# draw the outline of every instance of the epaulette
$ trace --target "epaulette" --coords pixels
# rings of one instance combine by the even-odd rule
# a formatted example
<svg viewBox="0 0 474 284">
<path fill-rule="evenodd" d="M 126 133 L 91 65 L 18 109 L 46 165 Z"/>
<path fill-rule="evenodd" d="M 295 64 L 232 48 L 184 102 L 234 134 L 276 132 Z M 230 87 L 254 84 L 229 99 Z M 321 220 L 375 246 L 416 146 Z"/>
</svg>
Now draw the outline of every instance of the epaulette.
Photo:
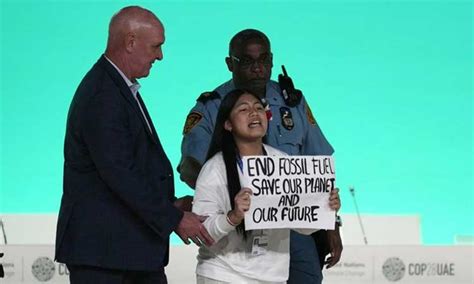
<svg viewBox="0 0 474 284">
<path fill-rule="evenodd" d="M 216 99 L 220 99 L 220 97 L 219 93 L 215 91 L 210 91 L 212 92 L 205 92 L 200 95 L 197 100 L 198 101 L 202 103 L 205 103 L 210 100 Z"/>
</svg>

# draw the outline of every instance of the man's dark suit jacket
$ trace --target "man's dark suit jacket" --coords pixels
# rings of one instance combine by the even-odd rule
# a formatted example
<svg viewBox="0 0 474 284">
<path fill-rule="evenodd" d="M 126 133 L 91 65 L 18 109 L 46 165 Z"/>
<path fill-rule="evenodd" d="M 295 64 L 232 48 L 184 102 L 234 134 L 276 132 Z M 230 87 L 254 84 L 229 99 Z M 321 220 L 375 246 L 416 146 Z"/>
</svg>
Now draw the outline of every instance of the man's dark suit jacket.
<svg viewBox="0 0 474 284">
<path fill-rule="evenodd" d="M 175 200 L 172 167 L 161 145 L 149 115 L 144 108 L 152 130 L 151 134 L 138 105 L 128 86 L 114 67 L 102 56 L 82 80 L 75 94 L 69 110 L 64 150 L 65 159 L 64 170 L 63 193 L 57 228 L 56 245 L 56 260 L 67 264 L 82 265 L 127 270 L 155 271 L 163 268 L 168 261 L 169 236 L 182 218 L 183 213 L 172 205 Z"/>
</svg>

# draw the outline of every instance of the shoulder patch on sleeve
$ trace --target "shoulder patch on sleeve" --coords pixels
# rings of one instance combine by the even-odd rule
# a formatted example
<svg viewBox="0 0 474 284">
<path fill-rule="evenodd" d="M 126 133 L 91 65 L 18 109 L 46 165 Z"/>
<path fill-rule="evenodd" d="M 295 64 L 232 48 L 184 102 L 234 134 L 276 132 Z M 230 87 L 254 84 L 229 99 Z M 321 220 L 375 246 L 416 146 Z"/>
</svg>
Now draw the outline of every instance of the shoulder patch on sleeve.
<svg viewBox="0 0 474 284">
<path fill-rule="evenodd" d="M 307 102 L 305 102 L 305 109 L 307 118 L 310 124 L 315 125 L 316 125 L 316 121 L 309 106 Z"/>
<path fill-rule="evenodd" d="M 208 102 L 207 101 L 220 98 L 220 94 L 215 91 L 211 91 L 213 92 L 205 92 L 200 95 L 197 100 L 198 101 L 204 103 Z"/>
<path fill-rule="evenodd" d="M 203 116 L 201 113 L 194 111 L 190 113 L 189 113 L 186 119 L 185 124 L 183 130 L 183 135 L 185 135 L 196 125 L 197 125 L 202 118 Z"/>
</svg>

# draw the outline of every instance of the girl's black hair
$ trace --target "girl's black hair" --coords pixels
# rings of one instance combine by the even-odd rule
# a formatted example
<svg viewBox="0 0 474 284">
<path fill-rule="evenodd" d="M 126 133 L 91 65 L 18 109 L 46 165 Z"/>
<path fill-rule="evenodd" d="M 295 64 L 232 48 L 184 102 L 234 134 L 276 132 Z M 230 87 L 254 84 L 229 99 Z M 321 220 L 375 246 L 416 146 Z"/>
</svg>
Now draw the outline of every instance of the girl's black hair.
<svg viewBox="0 0 474 284">
<path fill-rule="evenodd" d="M 223 99 L 220 105 L 217 116 L 214 130 L 207 155 L 206 161 L 213 157 L 218 152 L 222 151 L 226 172 L 229 196 L 232 210 L 234 207 L 234 198 L 241 189 L 241 185 L 237 168 L 237 160 L 240 156 L 232 133 L 224 128 L 225 121 L 229 119 L 231 111 L 240 97 L 245 94 L 249 94 L 255 97 L 261 102 L 261 100 L 258 96 L 247 90 L 237 89 L 228 93 Z M 246 239 L 245 224 L 243 222 L 236 227 L 237 232 L 243 235 L 244 239 Z"/>
</svg>

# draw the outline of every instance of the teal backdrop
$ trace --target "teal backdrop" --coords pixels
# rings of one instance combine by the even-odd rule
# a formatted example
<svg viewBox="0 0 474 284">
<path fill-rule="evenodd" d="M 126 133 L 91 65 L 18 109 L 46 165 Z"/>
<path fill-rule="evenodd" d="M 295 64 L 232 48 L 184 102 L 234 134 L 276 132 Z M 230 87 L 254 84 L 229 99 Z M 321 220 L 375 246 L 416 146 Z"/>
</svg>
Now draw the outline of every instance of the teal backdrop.
<svg viewBox="0 0 474 284">
<path fill-rule="evenodd" d="M 297 87 L 303 90 L 323 131 L 336 150 L 337 181 L 343 201 L 342 213 L 356 213 L 348 188 L 355 185 L 359 207 L 362 214 L 420 214 L 423 244 L 452 244 L 455 235 L 474 235 L 472 145 L 473 120 L 472 79 L 472 18 L 473 6 L 471 1 L 223 1 L 43 1 L 1 0 L 1 97 L 1 156 L 0 213 L 58 213 L 62 187 L 63 143 L 67 111 L 75 89 L 83 76 L 104 51 L 109 18 L 124 5 L 137 4 L 153 10 L 165 23 L 166 37 L 163 62 L 156 63 L 149 77 L 141 80 L 141 92 L 158 130 L 162 142 L 175 168 L 180 159 L 180 144 L 185 117 L 200 93 L 210 90 L 231 76 L 224 63 L 229 39 L 239 30 L 250 27 L 260 29 L 270 37 L 274 56 L 273 79 L 277 78 L 281 64 L 285 64 Z M 177 177 L 175 181 L 178 196 L 192 193 Z"/>
</svg>

